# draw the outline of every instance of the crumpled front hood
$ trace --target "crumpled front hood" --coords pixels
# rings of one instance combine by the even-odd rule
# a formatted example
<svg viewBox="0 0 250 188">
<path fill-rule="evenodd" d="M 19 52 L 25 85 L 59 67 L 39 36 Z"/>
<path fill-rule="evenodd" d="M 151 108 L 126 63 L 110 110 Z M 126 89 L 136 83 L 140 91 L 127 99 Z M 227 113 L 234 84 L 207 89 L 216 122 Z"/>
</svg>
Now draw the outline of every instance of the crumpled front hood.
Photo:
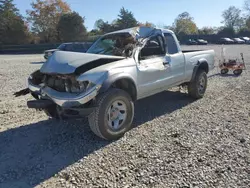
<svg viewBox="0 0 250 188">
<path fill-rule="evenodd" d="M 120 56 L 112 56 L 95 54 L 85 53 L 71 52 L 59 51 L 55 51 L 53 55 L 49 58 L 47 62 L 44 63 L 40 70 L 40 72 L 50 74 L 71 74 L 75 72 L 77 68 L 82 67 L 86 70 L 89 69 L 94 68 L 101 65 L 113 62 L 124 59 L 124 57 Z"/>
</svg>

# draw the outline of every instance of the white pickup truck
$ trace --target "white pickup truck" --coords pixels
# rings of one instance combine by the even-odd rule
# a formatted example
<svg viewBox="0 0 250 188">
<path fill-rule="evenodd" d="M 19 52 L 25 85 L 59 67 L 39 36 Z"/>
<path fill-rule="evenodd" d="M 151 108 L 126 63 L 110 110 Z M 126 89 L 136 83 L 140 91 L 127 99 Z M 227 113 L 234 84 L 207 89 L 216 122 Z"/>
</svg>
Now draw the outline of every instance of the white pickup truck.
<svg viewBox="0 0 250 188">
<path fill-rule="evenodd" d="M 36 99 L 27 102 L 28 107 L 43 110 L 52 118 L 79 117 L 88 116 L 90 126 L 92 131 L 101 138 L 108 139 L 117 139 L 123 136 L 125 132 L 131 129 L 134 116 L 134 102 L 141 99 L 163 91 L 175 86 L 184 85 L 188 85 L 188 92 L 190 96 L 198 99 L 203 97 L 207 86 L 207 73 L 214 68 L 214 56 L 215 54 L 213 50 L 195 51 L 182 51 L 175 35 L 171 30 L 147 27 L 136 27 L 106 34 L 93 43 L 86 53 L 56 51 L 43 65 L 40 69 L 32 73 L 28 79 L 28 88 L 15 93 L 16 96 L 24 95 L 30 93 Z"/>
</svg>

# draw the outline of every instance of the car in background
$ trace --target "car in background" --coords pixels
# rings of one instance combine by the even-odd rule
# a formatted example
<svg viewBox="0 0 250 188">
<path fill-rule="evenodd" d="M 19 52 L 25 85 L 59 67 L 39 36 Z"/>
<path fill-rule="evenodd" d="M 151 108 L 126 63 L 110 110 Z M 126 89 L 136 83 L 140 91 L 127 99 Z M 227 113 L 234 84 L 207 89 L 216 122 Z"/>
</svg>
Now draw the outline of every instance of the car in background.
<svg viewBox="0 0 250 188">
<path fill-rule="evenodd" d="M 218 44 L 234 44 L 235 43 L 234 40 L 233 40 L 229 38 L 220 38 L 218 42 Z"/>
<path fill-rule="evenodd" d="M 206 40 L 202 39 L 198 39 L 196 41 L 198 46 L 199 45 L 207 45 L 208 43 Z"/>
<path fill-rule="evenodd" d="M 233 38 L 233 39 L 236 45 L 237 44 L 244 44 L 245 42 L 245 41 L 239 38 Z"/>
<path fill-rule="evenodd" d="M 244 40 L 246 44 L 250 44 L 250 38 L 248 37 L 240 37 L 240 39 Z"/>
<path fill-rule="evenodd" d="M 197 45 L 197 41 L 196 41 L 193 39 L 188 39 L 186 43 L 188 45 Z"/>
<path fill-rule="evenodd" d="M 46 50 L 44 53 L 44 57 L 46 60 L 56 51 L 65 51 L 80 52 L 85 53 L 89 48 L 92 44 L 91 42 L 70 42 L 68 43 L 63 43 L 60 45 L 55 49 Z"/>
</svg>

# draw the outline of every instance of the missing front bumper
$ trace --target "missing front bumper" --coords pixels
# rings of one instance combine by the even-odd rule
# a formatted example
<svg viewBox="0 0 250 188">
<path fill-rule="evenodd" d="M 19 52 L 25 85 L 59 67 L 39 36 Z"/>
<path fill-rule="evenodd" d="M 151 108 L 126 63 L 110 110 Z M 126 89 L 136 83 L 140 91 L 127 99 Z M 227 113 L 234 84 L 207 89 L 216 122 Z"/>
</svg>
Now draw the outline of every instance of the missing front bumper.
<svg viewBox="0 0 250 188">
<path fill-rule="evenodd" d="M 55 109 L 57 112 L 59 116 L 65 116 L 74 118 L 79 117 L 85 117 L 92 113 L 95 109 L 97 107 L 79 107 L 63 108 L 57 105 L 53 101 L 49 100 L 39 99 L 40 100 L 36 100 L 28 101 L 27 104 L 28 108 L 37 109 L 35 110 L 40 110 Z"/>
</svg>

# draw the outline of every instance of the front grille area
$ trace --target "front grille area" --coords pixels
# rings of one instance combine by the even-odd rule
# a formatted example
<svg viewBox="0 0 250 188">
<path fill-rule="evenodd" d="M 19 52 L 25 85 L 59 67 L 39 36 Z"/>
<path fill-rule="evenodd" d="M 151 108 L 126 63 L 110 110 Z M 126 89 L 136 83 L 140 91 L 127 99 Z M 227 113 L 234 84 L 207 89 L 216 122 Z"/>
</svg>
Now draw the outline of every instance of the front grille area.
<svg viewBox="0 0 250 188">
<path fill-rule="evenodd" d="M 88 85 L 88 82 L 78 82 L 74 76 L 67 76 L 49 75 L 45 75 L 44 81 L 45 85 L 57 91 L 62 92 L 76 93 L 83 92 L 85 91 Z"/>
</svg>

